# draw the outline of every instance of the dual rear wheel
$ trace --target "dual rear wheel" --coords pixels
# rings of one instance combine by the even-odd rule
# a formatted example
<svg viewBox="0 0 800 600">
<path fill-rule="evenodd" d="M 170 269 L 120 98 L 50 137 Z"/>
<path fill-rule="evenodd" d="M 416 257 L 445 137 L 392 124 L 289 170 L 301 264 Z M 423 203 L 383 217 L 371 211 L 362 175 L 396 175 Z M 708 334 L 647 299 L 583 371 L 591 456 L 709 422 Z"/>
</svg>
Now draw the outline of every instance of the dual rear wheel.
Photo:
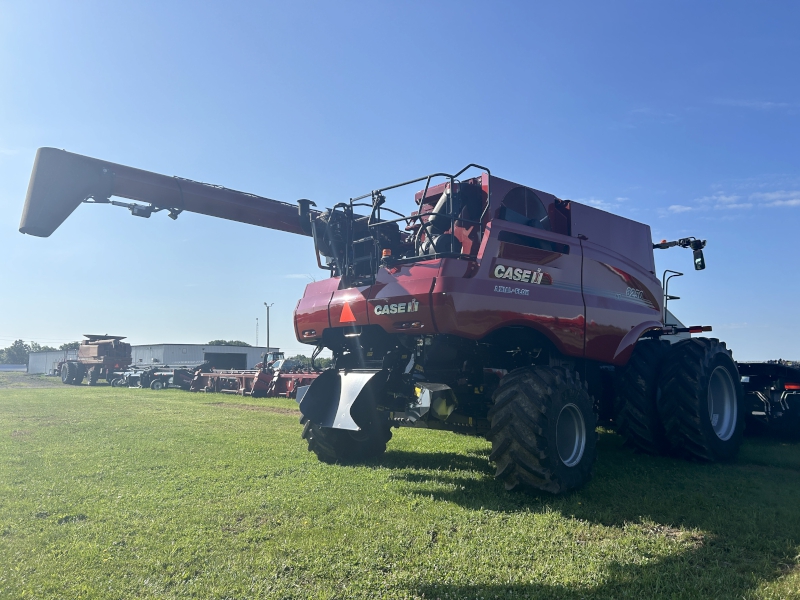
<svg viewBox="0 0 800 600">
<path fill-rule="evenodd" d="M 70 361 L 64 363 L 61 367 L 61 372 L 60 372 L 62 383 L 72 385 L 80 385 L 85 377 L 86 371 L 83 365 L 76 362 Z"/>
<path fill-rule="evenodd" d="M 722 461 L 734 458 L 741 444 L 744 426 L 744 395 L 736 365 L 724 342 L 710 338 L 692 338 L 670 345 L 666 342 L 646 340 L 638 343 L 627 366 L 620 372 L 617 384 L 619 395 L 618 430 L 630 445 L 644 452 L 652 454 L 673 454 L 705 461 Z"/>
</svg>

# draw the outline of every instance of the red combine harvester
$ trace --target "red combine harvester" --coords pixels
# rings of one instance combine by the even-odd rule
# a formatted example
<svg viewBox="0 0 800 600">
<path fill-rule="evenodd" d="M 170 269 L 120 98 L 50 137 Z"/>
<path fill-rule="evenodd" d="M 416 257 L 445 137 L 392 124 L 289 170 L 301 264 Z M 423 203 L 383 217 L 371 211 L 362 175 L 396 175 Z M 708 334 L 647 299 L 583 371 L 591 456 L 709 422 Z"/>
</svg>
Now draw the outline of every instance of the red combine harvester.
<svg viewBox="0 0 800 600">
<path fill-rule="evenodd" d="M 37 154 L 19 231 L 46 238 L 83 202 L 123 206 L 142 218 L 165 209 L 173 219 L 185 210 L 312 237 L 319 267 L 330 272 L 330 278 L 309 284 L 295 311 L 294 322 L 298 341 L 333 352 L 335 365 L 298 392 L 304 439 L 322 461 L 353 463 L 383 454 L 393 426 L 421 427 L 484 435 L 493 443 L 490 458 L 507 489 L 532 488 L 559 494 L 583 485 L 590 477 L 596 454 L 596 413 L 613 413 L 619 431 L 635 446 L 647 452 L 674 452 L 711 462 L 736 456 L 744 430 L 744 395 L 737 367 L 724 343 L 712 338 L 677 339 L 711 328 L 667 325 L 663 288 L 655 273 L 653 248 L 684 247 L 694 250 L 695 269 L 704 269 L 701 240 L 690 238 L 653 245 L 649 226 L 496 177 L 474 164 L 455 174 L 439 173 L 373 191 L 319 212 L 308 199 L 297 206 L 181 178 L 165 176 L 44 147 Z M 404 213 L 387 205 L 387 196 L 408 185 L 416 186 L 414 211 Z M 115 195 L 138 203 L 110 200 Z"/>
<path fill-rule="evenodd" d="M 80 385 L 85 377 L 89 386 L 95 385 L 99 378 L 105 378 L 109 383 L 113 380 L 115 372 L 126 369 L 131 363 L 131 345 L 122 341 L 126 337 L 104 335 L 84 334 L 85 340 L 81 341 L 77 351 L 77 358 L 59 362 L 56 368 L 64 384 Z"/>
</svg>

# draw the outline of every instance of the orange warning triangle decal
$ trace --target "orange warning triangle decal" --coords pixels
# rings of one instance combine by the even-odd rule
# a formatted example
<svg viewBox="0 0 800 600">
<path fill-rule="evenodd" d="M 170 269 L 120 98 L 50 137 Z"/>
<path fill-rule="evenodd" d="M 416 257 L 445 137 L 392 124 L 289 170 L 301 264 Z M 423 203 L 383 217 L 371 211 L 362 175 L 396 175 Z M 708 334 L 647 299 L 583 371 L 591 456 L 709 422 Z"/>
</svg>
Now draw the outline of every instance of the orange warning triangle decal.
<svg viewBox="0 0 800 600">
<path fill-rule="evenodd" d="M 348 303 L 345 302 L 343 308 L 340 318 L 340 323 L 353 322 L 357 321 Z"/>
</svg>

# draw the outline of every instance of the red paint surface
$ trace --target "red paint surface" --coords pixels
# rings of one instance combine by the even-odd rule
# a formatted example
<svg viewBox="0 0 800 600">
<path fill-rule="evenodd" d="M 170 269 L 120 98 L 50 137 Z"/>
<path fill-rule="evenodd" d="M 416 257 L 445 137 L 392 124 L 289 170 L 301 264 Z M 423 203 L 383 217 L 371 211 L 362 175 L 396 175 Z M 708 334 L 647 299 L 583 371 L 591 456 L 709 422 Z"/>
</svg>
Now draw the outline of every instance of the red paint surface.
<svg viewBox="0 0 800 600">
<path fill-rule="evenodd" d="M 378 271 L 374 285 L 342 290 L 323 285 L 309 285 L 295 315 L 297 332 L 315 327 L 320 335 L 326 325 L 350 322 L 345 306 L 351 308 L 354 325 L 378 325 L 391 334 L 442 333 L 478 340 L 500 327 L 526 326 L 545 334 L 565 356 L 584 357 L 617 365 L 626 363 L 634 344 L 645 331 L 661 325 L 662 291 L 654 272 L 649 226 L 574 203 L 559 212 L 559 233 L 494 218 L 488 222 L 475 259 L 436 259 Z M 496 266 L 543 273 L 542 283 L 501 280 L 493 276 Z M 498 215 L 503 195 L 518 185 L 491 177 L 491 202 L 486 217 Z M 513 239 L 534 238 L 545 244 L 545 250 L 499 240 L 502 231 Z M 383 306 L 407 305 L 411 302 L 419 303 L 417 311 L 385 314 Z M 555 197 L 536 190 L 549 214 L 555 214 Z M 442 191 L 432 187 L 428 197 Z M 413 321 L 415 329 L 408 328 Z"/>
</svg>

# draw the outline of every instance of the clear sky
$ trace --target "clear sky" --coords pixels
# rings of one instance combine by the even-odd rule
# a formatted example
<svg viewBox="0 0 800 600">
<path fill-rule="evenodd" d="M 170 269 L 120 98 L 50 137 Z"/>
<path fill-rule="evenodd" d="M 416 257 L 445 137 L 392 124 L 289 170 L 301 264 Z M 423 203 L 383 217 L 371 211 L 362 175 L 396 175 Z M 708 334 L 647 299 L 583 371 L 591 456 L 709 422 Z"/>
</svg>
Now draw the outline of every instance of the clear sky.
<svg viewBox="0 0 800 600">
<path fill-rule="evenodd" d="M 655 240 L 692 235 L 707 239 L 707 271 L 693 272 L 690 251 L 675 249 L 657 253 L 658 269 L 676 268 L 687 273 L 671 290 L 683 298 L 672 307 L 686 324 L 710 324 L 740 359 L 800 358 L 798 226 L 800 222 L 800 4 L 793 2 L 224 2 L 0 2 L 0 347 L 18 338 L 57 345 L 86 333 L 126 334 L 133 343 L 204 343 L 215 337 L 255 342 L 255 318 L 260 317 L 263 344 L 264 300 L 273 303 L 271 342 L 291 352 L 304 349 L 292 334 L 292 312 L 309 276 L 320 278 L 309 239 L 186 213 L 174 222 L 161 213 L 145 221 L 111 206 L 82 206 L 47 240 L 16 232 L 35 152 L 39 146 L 52 146 L 157 172 L 211 182 L 287 201 L 307 196 L 326 206 L 377 187 L 477 161 L 502 177 L 651 224 Z"/>
</svg>

